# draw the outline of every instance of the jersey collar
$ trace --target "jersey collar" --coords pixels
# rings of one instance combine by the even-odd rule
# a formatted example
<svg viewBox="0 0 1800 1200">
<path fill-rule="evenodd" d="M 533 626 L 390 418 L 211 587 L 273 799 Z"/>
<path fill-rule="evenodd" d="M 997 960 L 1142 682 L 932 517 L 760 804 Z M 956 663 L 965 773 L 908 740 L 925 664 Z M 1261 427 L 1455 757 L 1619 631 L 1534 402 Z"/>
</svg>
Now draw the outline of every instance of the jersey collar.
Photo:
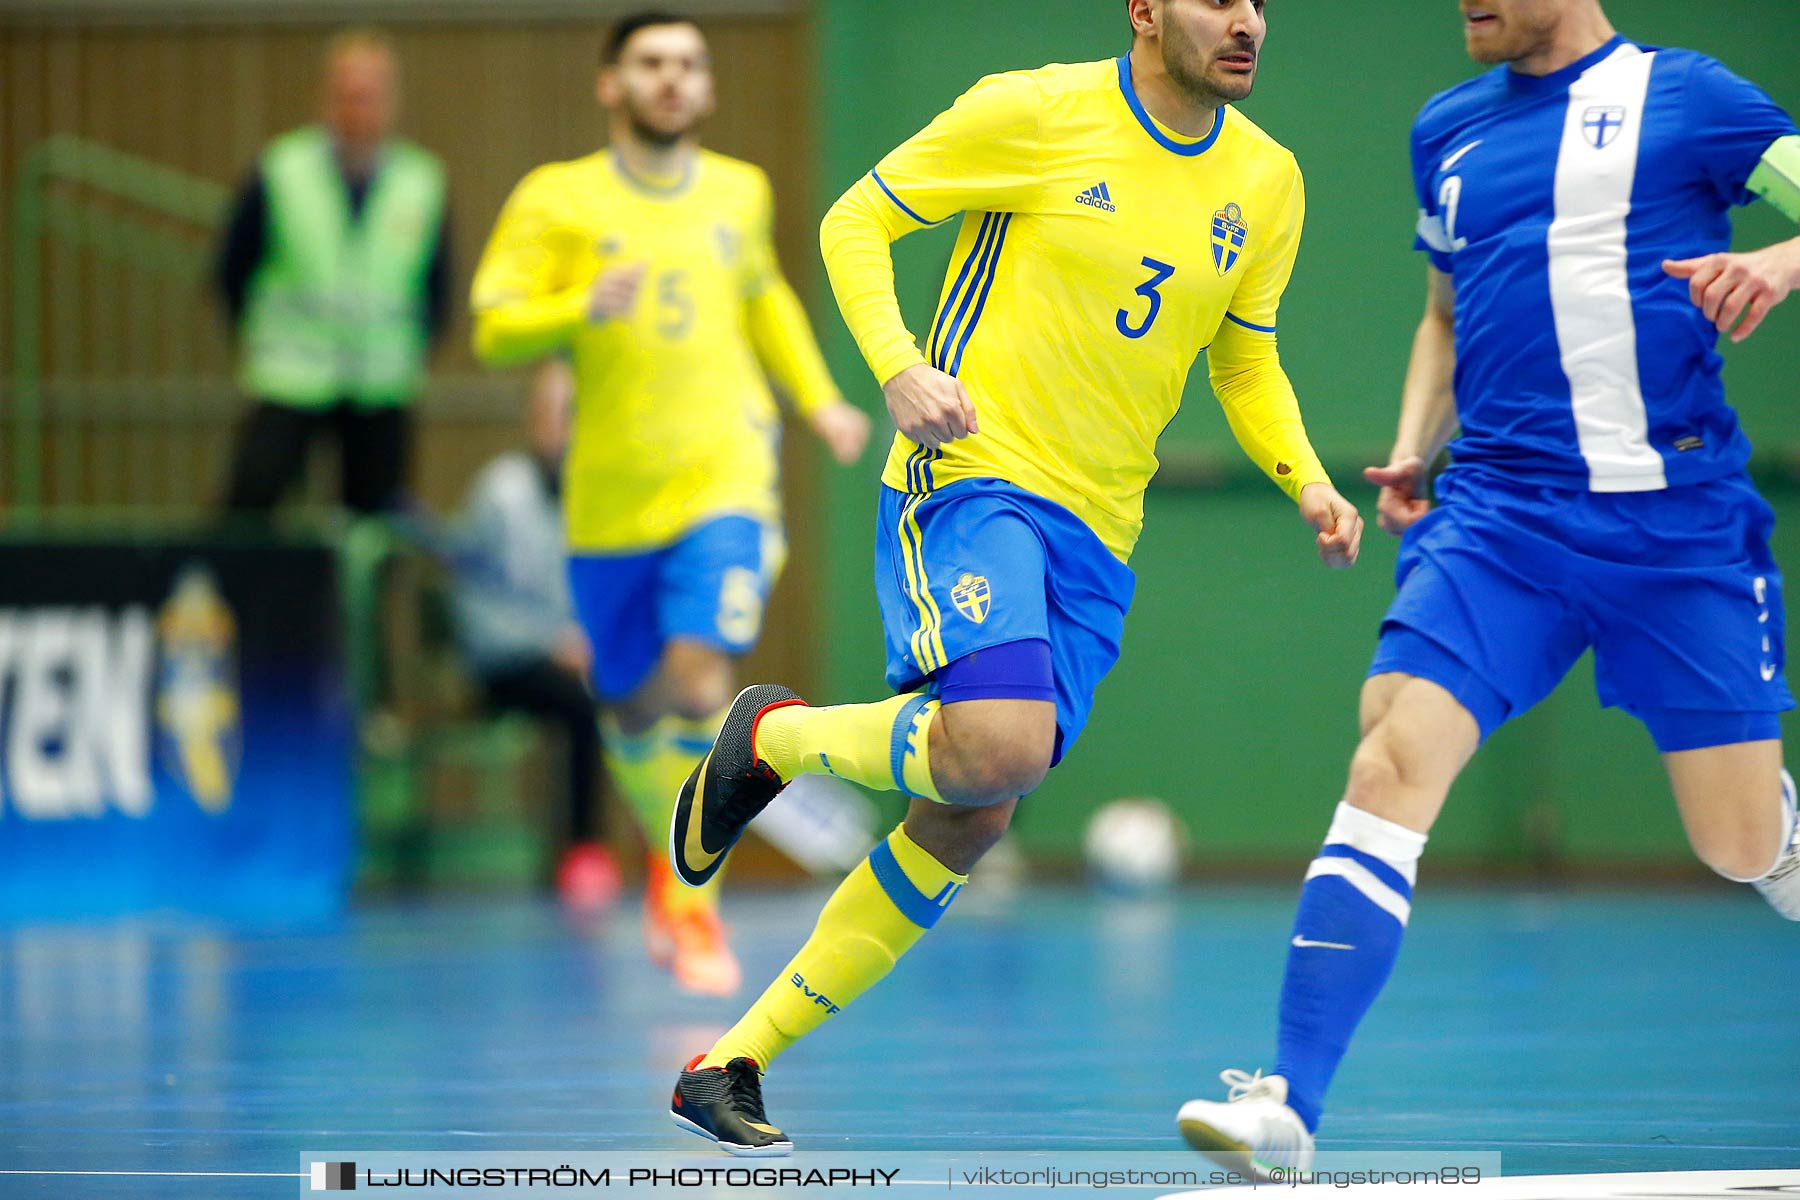
<svg viewBox="0 0 1800 1200">
<path fill-rule="evenodd" d="M 1199 141 L 1179 140 L 1165 132 L 1147 112 L 1137 94 L 1133 83 L 1129 52 L 1117 60 L 1119 87 L 1130 109 L 1146 133 L 1162 147 L 1176 154 L 1190 157 L 1199 155 L 1210 149 L 1218 137 L 1225 122 L 1225 109 L 1223 105 L 1216 110 L 1212 129 Z"/>
<path fill-rule="evenodd" d="M 695 179 L 698 154 L 691 156 L 685 165 L 681 177 L 671 184 L 661 185 L 633 172 L 614 146 L 606 149 L 607 157 L 616 173 L 633 189 L 650 196 L 661 198 L 671 198 L 685 193 Z"/>
<path fill-rule="evenodd" d="M 1500 69 L 1505 71 L 1509 88 L 1516 93 L 1527 95 L 1541 95 L 1565 90 L 1584 73 L 1610 56 L 1627 42 L 1622 34 L 1615 34 L 1611 39 L 1585 56 L 1554 72 L 1541 76 L 1525 75 L 1508 66 Z"/>
</svg>

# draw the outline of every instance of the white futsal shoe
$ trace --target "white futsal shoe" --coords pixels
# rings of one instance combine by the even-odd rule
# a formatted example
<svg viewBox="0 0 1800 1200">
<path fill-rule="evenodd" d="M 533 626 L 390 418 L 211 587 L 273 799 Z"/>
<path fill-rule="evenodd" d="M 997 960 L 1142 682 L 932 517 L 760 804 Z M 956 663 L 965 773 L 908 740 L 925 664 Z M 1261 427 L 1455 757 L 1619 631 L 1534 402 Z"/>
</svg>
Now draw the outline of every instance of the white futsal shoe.
<svg viewBox="0 0 1800 1200">
<path fill-rule="evenodd" d="M 1763 877 L 1753 881 L 1753 885 L 1779 914 L 1792 921 L 1800 921 L 1800 820 L 1796 820 L 1794 829 L 1787 848 L 1771 870 Z M 1785 768 L 1782 772 L 1782 784 L 1788 809 L 1793 812 L 1796 798 L 1795 781 Z"/>
<path fill-rule="evenodd" d="M 1227 1101 L 1190 1100 L 1178 1112 L 1178 1126 L 1187 1143 L 1219 1164 L 1260 1181 L 1269 1181 L 1272 1169 L 1309 1170 L 1314 1158 L 1314 1139 L 1295 1110 L 1287 1104 L 1287 1082 L 1284 1077 L 1226 1069 L 1219 1076 L 1229 1089 Z"/>
</svg>

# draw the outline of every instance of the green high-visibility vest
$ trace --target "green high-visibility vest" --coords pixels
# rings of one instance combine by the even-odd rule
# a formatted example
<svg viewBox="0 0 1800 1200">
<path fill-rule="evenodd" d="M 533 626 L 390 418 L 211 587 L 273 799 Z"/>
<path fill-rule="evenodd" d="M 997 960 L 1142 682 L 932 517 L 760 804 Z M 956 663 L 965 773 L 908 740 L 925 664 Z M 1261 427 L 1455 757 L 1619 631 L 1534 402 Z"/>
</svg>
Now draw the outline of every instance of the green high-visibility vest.
<svg viewBox="0 0 1800 1200">
<path fill-rule="evenodd" d="M 420 147 L 396 140 L 386 142 L 359 217 L 352 218 L 347 191 L 328 135 L 321 127 L 307 127 L 280 136 L 266 148 L 260 166 L 267 202 L 266 253 L 250 284 L 242 325 L 241 384 L 253 396 L 299 407 L 320 407 L 343 398 L 371 406 L 403 405 L 423 383 L 427 348 L 425 282 L 444 216 L 445 186 L 441 161 Z"/>
</svg>

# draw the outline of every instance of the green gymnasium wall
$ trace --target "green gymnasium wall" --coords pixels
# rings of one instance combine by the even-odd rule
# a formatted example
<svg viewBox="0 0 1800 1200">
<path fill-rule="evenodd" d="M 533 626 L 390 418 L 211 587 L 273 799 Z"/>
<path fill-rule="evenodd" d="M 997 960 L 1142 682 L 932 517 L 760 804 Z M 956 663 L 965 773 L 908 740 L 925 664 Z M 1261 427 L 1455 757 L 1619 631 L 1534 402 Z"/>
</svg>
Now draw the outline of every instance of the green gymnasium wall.
<svg viewBox="0 0 1800 1200">
<path fill-rule="evenodd" d="M 1231 473 L 1217 486 L 1156 485 L 1134 565 L 1140 581 L 1120 666 L 1102 687 L 1091 726 L 1071 756 L 1022 808 L 1018 827 L 1028 847 L 1054 855 L 1074 852 L 1086 814 L 1110 797 L 1148 793 L 1175 803 L 1193 830 L 1195 858 L 1217 869 L 1303 859 L 1319 841 L 1355 741 L 1355 701 L 1390 590 L 1395 543 L 1371 527 L 1361 564 L 1351 573 L 1328 573 L 1313 560 L 1309 536 L 1274 487 Z M 1296 153 L 1308 180 L 1308 224 L 1299 267 L 1282 308 L 1283 352 L 1315 441 L 1345 491 L 1372 515 L 1373 496 L 1354 471 L 1390 441 L 1407 350 L 1423 299 L 1423 258 L 1410 250 L 1415 209 L 1406 154 L 1409 123 L 1427 96 L 1470 76 L 1454 0 L 1371 10 L 1310 0 L 1274 0 L 1258 89 L 1243 110 Z M 1129 43 L 1123 0 L 972 4 L 965 0 L 823 0 L 817 5 L 823 207 L 983 73 L 1118 55 Z M 1458 786 L 1434 837 L 1434 857 L 1554 866 L 1677 863 L 1688 860 L 1677 819 L 1649 738 L 1631 718 L 1598 708 L 1587 662 L 1552 699 L 1490 741 Z M 1629 37 L 1709 51 L 1800 113 L 1800 7 L 1791 0 L 1744 0 L 1721 10 L 1680 0 L 1614 0 L 1612 14 Z M 830 482 L 826 685 L 831 699 L 873 698 L 881 689 L 882 644 L 870 582 L 875 460 Z M 1779 311 L 1747 345 L 1727 351 L 1730 394 L 1766 455 L 1800 450 L 1791 381 L 1800 334 L 1800 300 Z M 900 297 L 913 329 L 922 328 L 934 302 L 953 236 L 943 230 L 915 234 L 895 248 Z M 1230 435 L 1200 372 L 1165 442 L 1166 457 L 1231 460 Z M 853 397 L 879 411 L 881 398 L 839 320 L 821 322 L 834 369 Z M 1776 550 L 1789 565 L 1800 562 L 1800 490 L 1770 486 L 1782 519 Z M 1767 244 L 1793 229 L 1763 205 L 1739 218 L 1741 245 Z"/>
</svg>

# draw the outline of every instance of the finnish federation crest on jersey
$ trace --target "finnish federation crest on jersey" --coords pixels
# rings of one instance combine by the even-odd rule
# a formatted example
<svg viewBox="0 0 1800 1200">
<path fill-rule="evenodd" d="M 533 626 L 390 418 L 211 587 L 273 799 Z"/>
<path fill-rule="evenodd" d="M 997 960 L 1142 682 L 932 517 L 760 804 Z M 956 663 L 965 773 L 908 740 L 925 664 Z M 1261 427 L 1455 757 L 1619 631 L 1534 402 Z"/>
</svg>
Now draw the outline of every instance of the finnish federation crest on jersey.
<svg viewBox="0 0 1800 1200">
<path fill-rule="evenodd" d="M 965 571 L 951 590 L 951 598 L 958 611 L 976 624 L 982 624 L 991 609 L 992 601 L 989 579 Z"/>
<path fill-rule="evenodd" d="M 1611 105 L 1589 106 L 1585 111 L 1583 120 L 1584 136 L 1587 142 L 1596 149 L 1603 149 L 1616 140 L 1625 125 L 1627 109 L 1623 106 Z"/>
<path fill-rule="evenodd" d="M 1228 274 L 1236 265 L 1246 241 L 1247 229 L 1240 206 L 1233 202 L 1213 214 L 1211 236 L 1212 252 L 1218 274 L 1222 276 Z"/>
</svg>

